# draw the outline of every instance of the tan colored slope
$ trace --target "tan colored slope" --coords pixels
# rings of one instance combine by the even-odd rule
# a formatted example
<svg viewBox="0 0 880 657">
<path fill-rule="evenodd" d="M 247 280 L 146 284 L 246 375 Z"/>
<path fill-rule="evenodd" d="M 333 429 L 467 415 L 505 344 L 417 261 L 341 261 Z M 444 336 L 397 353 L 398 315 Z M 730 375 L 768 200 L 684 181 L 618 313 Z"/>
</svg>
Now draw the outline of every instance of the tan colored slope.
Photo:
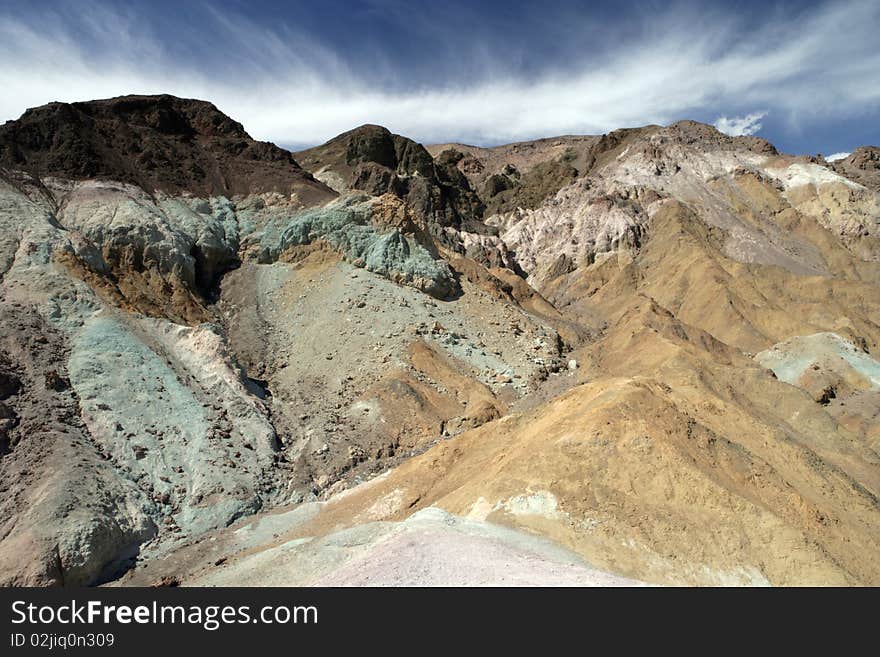
<svg viewBox="0 0 880 657">
<path fill-rule="evenodd" d="M 880 566 L 874 557 L 880 544 L 880 516 L 877 454 L 863 447 L 805 394 L 772 378 L 766 371 L 696 329 L 685 327 L 646 300 L 639 312 L 633 312 L 591 351 L 598 367 L 607 367 L 623 375 L 601 375 L 530 413 L 502 418 L 437 446 L 399 467 L 373 486 L 343 498 L 287 538 L 318 534 L 355 523 L 381 499 L 394 499 L 386 517 L 398 520 L 423 507 L 435 505 L 457 514 L 529 528 L 573 548 L 598 568 L 653 582 L 715 584 L 725 583 L 822 584 L 878 583 Z"/>
<path fill-rule="evenodd" d="M 799 275 L 780 267 L 736 262 L 720 253 L 721 235 L 703 222 L 687 207 L 671 201 L 653 217 L 650 238 L 635 258 L 625 253 L 613 255 L 599 264 L 556 278 L 547 284 L 543 292 L 561 311 L 575 313 L 580 306 L 601 310 L 612 320 L 627 308 L 626 300 L 636 293 L 652 297 L 683 321 L 702 328 L 724 342 L 753 353 L 794 335 L 832 330 L 874 350 L 880 348 L 880 270 L 875 263 L 860 262 L 821 228 L 814 225 L 808 230 L 818 234 L 817 242 L 827 241 L 824 252 L 840 273 L 822 276 Z"/>
<path fill-rule="evenodd" d="M 507 209 L 484 220 L 496 228 L 535 288 L 553 301 L 545 286 L 558 277 L 620 253 L 637 254 L 653 229 L 654 215 L 670 201 L 687 206 L 713 238 L 712 248 L 736 262 L 780 267 L 795 274 L 864 279 L 852 261 L 877 262 L 880 239 L 880 195 L 809 159 L 780 155 L 765 141 L 725 137 L 709 126 L 684 122 L 665 128 L 626 132 L 615 141 L 614 133 L 604 136 L 594 164 L 584 176 L 562 188 L 537 207 Z"/>
<path fill-rule="evenodd" d="M 267 567 L 278 562 L 271 554 L 299 555 L 298 539 L 322 537 L 331 542 L 368 522 L 403 520 L 426 507 L 439 507 L 455 515 L 521 528 L 557 541 L 599 569 L 659 584 L 878 584 L 880 565 L 875 557 L 880 547 L 880 458 L 868 441 L 844 428 L 806 393 L 781 381 L 738 350 L 679 320 L 652 300 L 638 295 L 605 337 L 580 351 L 582 385 L 527 413 L 509 415 L 441 443 L 376 480 L 328 502 L 316 515 L 226 560 L 223 567 L 258 578 L 287 576 Z"/>
<path fill-rule="evenodd" d="M 599 569 L 661 584 L 876 584 L 880 575 L 875 557 L 880 543 L 880 509 L 861 472 L 877 473 L 877 456 L 853 447 L 854 436 L 836 428 L 833 420 L 801 392 L 773 379 L 766 371 L 735 358 L 717 345 L 718 353 L 696 346 L 700 332 L 673 324 L 674 331 L 693 334 L 688 341 L 643 325 L 649 320 L 661 325 L 669 320 L 647 303 L 642 314 L 631 317 L 618 333 L 595 346 L 610 360 L 626 360 L 618 349 L 630 349 L 630 334 L 646 349 L 661 354 L 651 368 L 656 376 L 602 376 L 529 413 L 506 417 L 442 443 L 378 479 L 326 503 L 318 515 L 265 538 L 244 553 L 228 555 L 222 567 L 256 582 L 294 577 L 299 570 L 286 571 L 288 560 L 305 550 L 307 557 L 316 536 L 332 542 L 374 521 L 402 520 L 427 507 L 440 507 L 459 516 L 517 527 L 557 541 Z M 209 563 L 195 562 L 202 581 L 231 581 L 221 573 L 213 574 Z M 646 368 L 645 362 L 628 362 L 623 368 Z M 186 583 L 193 565 L 178 571 Z M 157 572 L 155 565 L 139 577 Z"/>
</svg>

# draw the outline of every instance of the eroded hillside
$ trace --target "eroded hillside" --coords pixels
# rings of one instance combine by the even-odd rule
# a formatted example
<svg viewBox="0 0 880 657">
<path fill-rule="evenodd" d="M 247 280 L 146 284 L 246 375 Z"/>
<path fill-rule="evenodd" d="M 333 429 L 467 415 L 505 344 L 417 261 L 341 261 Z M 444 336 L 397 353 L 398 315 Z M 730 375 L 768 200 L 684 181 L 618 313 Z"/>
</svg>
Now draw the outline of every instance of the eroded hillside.
<svg viewBox="0 0 880 657">
<path fill-rule="evenodd" d="M 180 582 L 194 584 L 634 584 L 878 584 L 880 572 L 880 202 L 870 147 L 839 163 L 783 155 L 760 139 L 729 137 L 690 121 L 588 137 L 562 137 L 487 149 L 451 144 L 427 148 L 377 126 L 364 126 L 296 155 L 256 141 L 208 103 L 161 96 L 45 106 L 0 127 L 0 268 L 2 272 L 0 573 L 6 584 L 64 584 Z"/>
</svg>

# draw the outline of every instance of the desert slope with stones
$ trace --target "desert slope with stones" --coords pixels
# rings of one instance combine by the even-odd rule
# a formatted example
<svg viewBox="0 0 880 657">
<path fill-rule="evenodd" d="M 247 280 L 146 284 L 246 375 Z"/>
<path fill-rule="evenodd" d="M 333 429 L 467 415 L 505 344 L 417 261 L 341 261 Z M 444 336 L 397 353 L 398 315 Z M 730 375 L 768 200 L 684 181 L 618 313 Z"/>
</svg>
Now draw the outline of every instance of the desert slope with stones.
<svg viewBox="0 0 880 657">
<path fill-rule="evenodd" d="M 378 126 L 364 125 L 310 150 L 294 153 L 255 140 L 209 103 L 166 96 L 137 96 L 37 108 L 0 128 L 0 581 L 8 585 L 152 584 L 227 585 L 546 584 L 879 584 L 880 566 L 880 194 L 875 183 L 876 147 L 865 147 L 839 162 L 785 155 L 757 137 L 731 138 L 690 120 L 593 136 L 566 136 L 489 148 L 452 144 L 426 147 Z"/>
</svg>

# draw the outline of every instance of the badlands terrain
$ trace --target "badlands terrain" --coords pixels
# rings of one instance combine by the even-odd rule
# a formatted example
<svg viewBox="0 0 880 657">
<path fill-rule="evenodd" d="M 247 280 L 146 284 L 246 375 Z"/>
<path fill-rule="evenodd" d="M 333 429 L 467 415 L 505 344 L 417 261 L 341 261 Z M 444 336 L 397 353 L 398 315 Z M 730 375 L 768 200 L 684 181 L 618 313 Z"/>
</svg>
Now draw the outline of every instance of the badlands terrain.
<svg viewBox="0 0 880 657">
<path fill-rule="evenodd" d="M 375 125 L 363 126 L 297 154 L 252 139 L 242 126 L 207 102 L 162 95 L 41 106 L 0 127 L 0 578 L 4 585 L 879 585 L 880 564 L 880 148 L 867 146 L 838 161 L 782 154 L 761 138 L 727 136 L 694 121 L 482 148 L 462 144 L 422 145 Z"/>
</svg>

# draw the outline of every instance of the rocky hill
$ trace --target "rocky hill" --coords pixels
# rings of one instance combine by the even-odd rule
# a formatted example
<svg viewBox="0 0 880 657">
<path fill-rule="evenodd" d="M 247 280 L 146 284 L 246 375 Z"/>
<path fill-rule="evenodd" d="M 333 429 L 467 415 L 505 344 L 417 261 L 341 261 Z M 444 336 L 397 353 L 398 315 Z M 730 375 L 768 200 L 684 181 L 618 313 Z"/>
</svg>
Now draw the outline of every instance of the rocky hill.
<svg viewBox="0 0 880 657">
<path fill-rule="evenodd" d="M 29 110 L 19 119 L 0 126 L 0 166 L 13 170 L 25 171 L 35 176 L 77 180 L 108 180 L 136 185 L 148 192 L 156 190 L 172 194 L 187 193 L 203 196 L 246 194 L 272 191 L 287 194 L 295 193 L 308 205 L 329 200 L 334 194 L 297 165 L 290 153 L 270 143 L 253 141 L 241 125 L 222 113 L 210 102 L 163 96 L 128 96 L 98 101 L 74 103 L 54 103 Z"/>
<path fill-rule="evenodd" d="M 377 126 L 364 126 L 295 155 L 253 139 L 209 103 L 156 95 L 39 107 L 0 128 L 0 578 L 4 584 L 640 584 L 879 584 L 880 572 L 880 205 L 870 147 L 837 162 L 780 154 L 763 139 L 729 137 L 694 121 L 484 148 L 455 144 L 425 147 Z"/>
<path fill-rule="evenodd" d="M 381 126 L 365 125 L 340 135 L 320 146 L 294 154 L 306 169 L 340 193 L 352 190 L 361 190 L 376 196 L 389 193 L 406 200 L 409 207 L 424 220 L 435 235 L 442 239 L 444 235 L 443 228 L 477 225 L 483 211 L 482 203 L 453 162 L 433 158 L 423 146 L 405 137 L 393 134 Z"/>
<path fill-rule="evenodd" d="M 874 146 L 864 146 L 854 150 L 849 156 L 832 164 L 832 168 L 839 173 L 875 191 L 880 191 L 880 147 Z"/>
</svg>

